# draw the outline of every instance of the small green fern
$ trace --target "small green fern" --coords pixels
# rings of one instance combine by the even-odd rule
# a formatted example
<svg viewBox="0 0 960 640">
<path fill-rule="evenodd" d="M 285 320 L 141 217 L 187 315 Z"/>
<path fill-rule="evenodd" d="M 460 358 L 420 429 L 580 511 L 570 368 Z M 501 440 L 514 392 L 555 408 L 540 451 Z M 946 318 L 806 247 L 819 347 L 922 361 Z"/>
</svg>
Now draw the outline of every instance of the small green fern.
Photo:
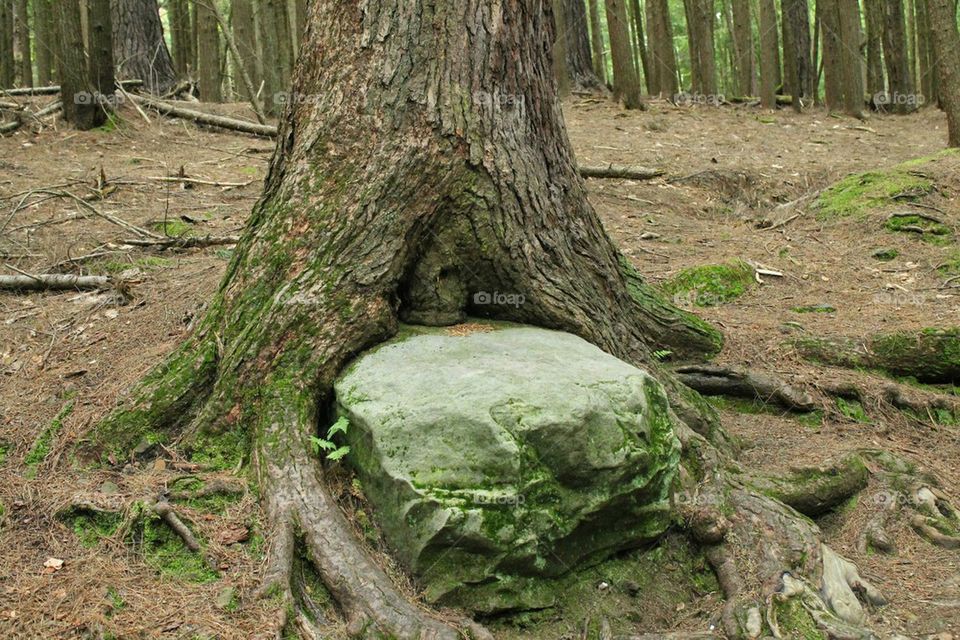
<svg viewBox="0 0 960 640">
<path fill-rule="evenodd" d="M 350 446 L 344 446 L 338 447 L 331 439 L 338 433 L 346 434 L 349 425 L 349 421 L 345 416 L 341 416 L 327 431 L 326 438 L 322 438 L 315 436 L 311 436 L 311 443 L 316 454 L 319 455 L 323 452 L 327 452 L 325 456 L 327 460 L 334 461 L 340 460 L 345 456 L 350 453 Z"/>
</svg>

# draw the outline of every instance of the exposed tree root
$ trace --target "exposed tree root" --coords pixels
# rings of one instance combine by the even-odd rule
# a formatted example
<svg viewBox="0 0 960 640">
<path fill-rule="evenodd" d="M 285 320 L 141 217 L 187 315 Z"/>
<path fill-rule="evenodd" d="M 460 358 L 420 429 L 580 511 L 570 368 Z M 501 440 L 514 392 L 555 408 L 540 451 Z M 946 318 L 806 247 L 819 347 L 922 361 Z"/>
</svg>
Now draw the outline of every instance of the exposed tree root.
<svg viewBox="0 0 960 640">
<path fill-rule="evenodd" d="M 772 376 L 762 373 L 738 368 L 709 365 L 689 365 L 674 369 L 682 383 L 705 395 L 725 395 L 755 399 L 765 402 L 774 402 L 790 410 L 805 412 L 814 410 L 816 406 L 812 397 L 806 392 Z"/>
<path fill-rule="evenodd" d="M 800 469 L 779 477 L 767 477 L 751 479 L 750 483 L 758 490 L 777 499 L 807 516 L 814 517 L 821 515 L 839 506 L 865 488 L 869 479 L 869 472 L 859 455 L 848 455 L 838 461 L 813 469 Z"/>
</svg>

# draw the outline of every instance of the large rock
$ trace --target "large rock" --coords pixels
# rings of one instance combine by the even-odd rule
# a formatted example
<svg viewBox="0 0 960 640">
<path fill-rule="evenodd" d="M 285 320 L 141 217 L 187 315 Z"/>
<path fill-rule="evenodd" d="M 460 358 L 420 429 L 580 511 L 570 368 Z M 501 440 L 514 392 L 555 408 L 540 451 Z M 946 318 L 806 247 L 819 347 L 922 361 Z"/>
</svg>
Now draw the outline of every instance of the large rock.
<svg viewBox="0 0 960 640">
<path fill-rule="evenodd" d="M 399 558 L 421 582 L 428 600 L 485 612 L 551 606 L 553 599 L 550 578 L 655 538 L 669 525 L 669 491 L 678 466 L 679 450 L 662 387 L 645 372 L 611 356 L 573 334 L 514 326 L 455 337 L 440 330 L 403 336 L 364 355 L 347 369 L 335 385 L 339 412 L 349 418 L 349 455 L 387 540 Z"/>
</svg>

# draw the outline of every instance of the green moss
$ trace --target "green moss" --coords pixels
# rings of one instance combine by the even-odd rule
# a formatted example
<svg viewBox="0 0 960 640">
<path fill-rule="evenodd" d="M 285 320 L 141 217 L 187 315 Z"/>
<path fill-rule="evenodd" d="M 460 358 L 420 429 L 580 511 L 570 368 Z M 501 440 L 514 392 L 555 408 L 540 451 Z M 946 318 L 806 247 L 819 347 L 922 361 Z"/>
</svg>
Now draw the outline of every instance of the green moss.
<svg viewBox="0 0 960 640">
<path fill-rule="evenodd" d="M 745 414 L 756 415 L 760 414 L 775 415 L 792 419 L 812 428 L 822 426 L 823 412 L 819 410 L 804 413 L 788 411 L 778 405 L 756 399 L 751 399 L 722 396 L 709 396 L 707 401 L 719 410 L 725 410 Z"/>
<path fill-rule="evenodd" d="M 178 219 L 169 219 L 154 223 L 151 226 L 154 230 L 168 237 L 180 237 L 189 235 L 194 231 L 192 226 Z"/>
<path fill-rule="evenodd" d="M 776 597 L 774 604 L 774 610 L 780 631 L 785 639 L 796 640 L 827 640 L 827 636 L 819 629 L 812 615 L 806 610 L 798 597 L 793 597 L 785 600 Z"/>
<path fill-rule="evenodd" d="M 891 169 L 850 175 L 823 191 L 814 206 L 818 209 L 817 217 L 822 220 L 836 217 L 861 216 L 891 203 L 896 199 L 916 199 L 931 192 L 935 186 L 929 179 L 910 173 L 908 165 L 900 165 Z"/>
<path fill-rule="evenodd" d="M 887 230 L 894 232 L 899 232 L 915 234 L 925 241 L 937 244 L 945 244 L 951 242 L 952 231 L 949 226 L 929 220 L 919 215 L 903 215 L 889 218 L 884 225 Z M 921 229 L 923 233 L 919 234 L 910 229 Z"/>
<path fill-rule="evenodd" d="M 842 415 L 857 422 L 864 423 L 870 423 L 871 421 L 860 401 L 853 399 L 845 399 L 838 396 L 835 400 L 837 408 Z"/>
<path fill-rule="evenodd" d="M 250 442 L 247 431 L 242 428 L 234 428 L 222 433 L 204 433 L 196 437 L 190 444 L 190 457 L 191 461 L 215 470 L 226 470 L 236 468 L 241 464 L 249 449 Z"/>
<path fill-rule="evenodd" d="M 31 478 L 36 476 L 37 468 L 46 458 L 50 451 L 54 439 L 62 429 L 64 420 L 72 413 L 74 406 L 74 402 L 71 398 L 63 407 L 47 427 L 39 435 L 30 451 L 24 459 L 24 464 L 28 467 L 26 475 Z"/>
<path fill-rule="evenodd" d="M 899 250 L 892 248 L 884 248 L 876 250 L 872 253 L 872 257 L 883 262 L 888 262 L 896 259 L 899 255 Z"/>
<path fill-rule="evenodd" d="M 118 590 L 113 587 L 108 587 L 106 594 L 107 606 L 106 617 L 110 618 L 127 607 L 127 603 Z"/>
<path fill-rule="evenodd" d="M 117 531 L 122 522 L 121 514 L 93 511 L 82 509 L 74 509 L 59 515 L 60 519 L 68 526 L 79 539 L 82 545 L 86 547 L 95 547 L 102 539 L 112 537 Z"/>
<path fill-rule="evenodd" d="M 741 296 L 754 285 L 754 271 L 750 266 L 740 260 L 732 263 L 716 265 L 704 265 L 683 270 L 672 279 L 663 284 L 662 289 L 674 298 L 675 302 L 684 300 L 700 307 L 713 306 L 729 302 Z"/>
<path fill-rule="evenodd" d="M 219 579 L 218 574 L 207 565 L 202 557 L 202 553 L 194 553 L 187 548 L 180 537 L 175 534 L 160 518 L 151 514 L 142 518 L 138 541 L 145 563 L 152 567 L 163 577 L 200 583 L 212 582 Z"/>
<path fill-rule="evenodd" d="M 10 448 L 10 444 L 5 441 L 0 441 L 0 467 L 4 464 L 8 455 Z"/>
<path fill-rule="evenodd" d="M 111 133 L 115 131 L 119 128 L 123 121 L 116 113 L 108 112 L 106 122 L 102 125 L 94 129 L 94 131 L 104 133 Z"/>
<path fill-rule="evenodd" d="M 815 305 L 810 305 L 794 307 L 792 310 L 796 313 L 832 313 L 836 312 L 836 308 L 830 305 L 824 304 L 819 304 Z"/>
</svg>

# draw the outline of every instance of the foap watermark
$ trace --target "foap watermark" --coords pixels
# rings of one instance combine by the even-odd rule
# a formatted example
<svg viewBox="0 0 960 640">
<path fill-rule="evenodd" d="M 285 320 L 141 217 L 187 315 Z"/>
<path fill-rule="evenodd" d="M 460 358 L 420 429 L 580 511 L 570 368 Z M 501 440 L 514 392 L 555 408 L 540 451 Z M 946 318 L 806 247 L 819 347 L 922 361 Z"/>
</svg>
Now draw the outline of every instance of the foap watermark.
<svg viewBox="0 0 960 640">
<path fill-rule="evenodd" d="M 488 494 L 477 494 L 474 499 L 474 502 L 479 505 L 518 507 L 525 503 L 525 496 L 518 494 L 498 494 L 494 495 Z"/>
<path fill-rule="evenodd" d="M 926 100 L 924 94 L 891 92 L 881 91 L 873 95 L 873 104 L 879 107 L 891 107 L 906 106 L 912 108 L 917 108 L 925 104 Z"/>
<path fill-rule="evenodd" d="M 726 103 L 726 97 L 722 94 L 706 94 L 682 92 L 673 95 L 673 102 L 678 105 L 720 106 Z"/>
<path fill-rule="evenodd" d="M 74 94 L 73 99 L 74 104 L 79 105 L 94 105 L 107 106 L 112 108 L 124 102 L 125 98 L 119 94 L 81 91 Z"/>
<path fill-rule="evenodd" d="M 315 94 L 307 94 L 295 92 L 278 92 L 273 95 L 273 101 L 275 105 L 282 106 L 288 104 L 294 104 L 298 105 L 307 104 L 317 104 L 321 102 L 322 96 Z"/>
<path fill-rule="evenodd" d="M 525 295 L 520 293 L 508 293 L 496 291 L 491 292 L 481 291 L 473 294 L 473 304 L 477 306 L 506 306 L 521 307 L 525 302 Z"/>
<path fill-rule="evenodd" d="M 518 94 L 514 94 L 502 93 L 498 91 L 489 92 L 485 91 L 475 91 L 472 96 L 474 104 L 479 106 L 500 118 L 504 118 L 523 119 L 526 114 L 526 103 L 525 96 Z"/>
<path fill-rule="evenodd" d="M 672 297 L 672 301 L 675 306 L 683 308 L 704 307 L 715 306 L 721 304 L 726 301 L 722 297 L 709 292 L 694 289 L 689 291 L 678 293 Z"/>
<path fill-rule="evenodd" d="M 899 307 L 910 306 L 921 306 L 926 304 L 927 300 L 924 294 L 914 292 L 898 291 L 888 291 L 875 294 L 872 301 L 876 305 L 882 305 Z"/>
</svg>

